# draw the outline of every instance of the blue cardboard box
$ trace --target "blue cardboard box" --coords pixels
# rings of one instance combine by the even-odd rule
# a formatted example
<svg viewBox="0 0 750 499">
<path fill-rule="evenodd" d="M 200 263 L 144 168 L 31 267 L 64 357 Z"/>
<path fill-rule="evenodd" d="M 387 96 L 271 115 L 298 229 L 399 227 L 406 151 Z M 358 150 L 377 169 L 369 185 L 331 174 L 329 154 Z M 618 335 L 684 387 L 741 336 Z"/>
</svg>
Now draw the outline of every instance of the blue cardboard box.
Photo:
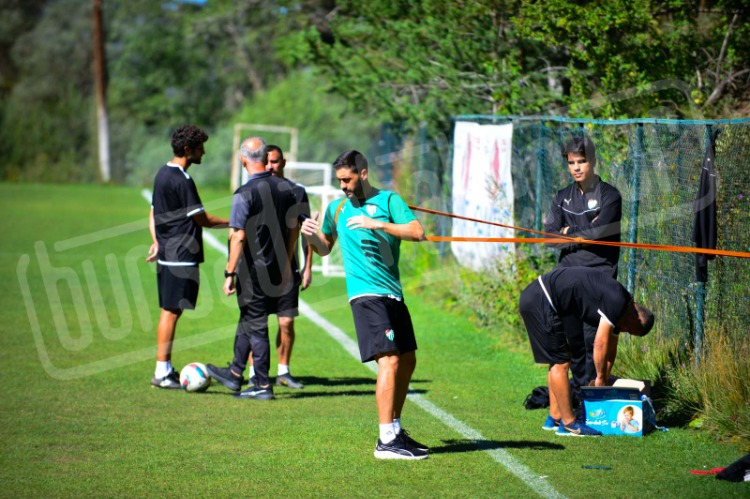
<svg viewBox="0 0 750 499">
<path fill-rule="evenodd" d="M 598 430 L 604 435 L 629 436 L 641 436 L 652 430 L 654 418 L 651 405 L 646 396 L 641 393 L 637 388 L 609 387 L 582 387 L 586 420 L 586 425 Z"/>
</svg>

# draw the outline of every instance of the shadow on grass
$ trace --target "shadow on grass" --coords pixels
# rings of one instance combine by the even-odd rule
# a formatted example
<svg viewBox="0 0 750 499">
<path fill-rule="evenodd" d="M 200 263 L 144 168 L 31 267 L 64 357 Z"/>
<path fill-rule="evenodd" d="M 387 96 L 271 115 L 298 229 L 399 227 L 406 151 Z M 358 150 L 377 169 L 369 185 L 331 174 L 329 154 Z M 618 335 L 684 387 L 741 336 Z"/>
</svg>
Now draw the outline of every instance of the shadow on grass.
<svg viewBox="0 0 750 499">
<path fill-rule="evenodd" d="M 331 378 L 326 378 L 310 376 L 295 377 L 295 379 L 304 385 L 305 389 L 299 390 L 282 387 L 275 385 L 275 377 L 270 377 L 270 382 L 274 389 L 274 394 L 276 395 L 295 392 L 303 395 L 303 392 L 310 393 L 308 389 L 312 386 L 330 387 L 345 386 L 374 386 L 376 382 L 375 378 L 363 377 Z M 211 390 L 206 394 L 221 394 L 214 391 L 214 387 L 219 387 L 219 391 L 223 390 L 222 383 L 216 380 L 212 380 Z M 243 378 L 242 390 L 248 388 L 247 380 Z M 349 392 L 336 392 L 340 394 L 357 394 L 356 390 Z M 320 395 L 331 395 L 335 393 L 324 393 L 314 392 Z M 224 394 L 233 395 L 235 392 L 224 391 Z M 373 393 L 372 388 L 367 391 L 361 393 Z"/>
<path fill-rule="evenodd" d="M 333 391 L 327 392 L 303 390 L 294 390 L 277 387 L 274 386 L 274 398 L 280 400 L 325 397 L 348 396 L 374 396 L 374 390 L 355 390 Z M 217 391 L 211 390 L 205 392 L 194 394 L 202 396 L 225 396 L 238 398 L 239 392 L 218 389 Z M 243 386 L 243 390 L 248 387 Z"/>
<path fill-rule="evenodd" d="M 310 376 L 300 376 L 294 378 L 304 385 L 305 389 L 292 389 L 275 385 L 275 377 L 270 378 L 271 384 L 274 388 L 274 395 L 278 398 L 286 399 L 343 396 L 374 395 L 374 389 L 377 379 L 369 377 L 353 377 L 329 378 Z M 211 388 L 201 395 L 224 395 L 233 396 L 237 393 L 225 389 L 219 381 L 213 380 Z M 366 388 L 359 390 L 329 391 L 311 391 L 310 387 L 354 387 L 361 386 Z M 428 390 L 420 389 L 411 389 L 409 394 L 426 394 Z M 412 383 L 426 383 L 430 380 L 412 380 Z M 249 386 L 245 382 L 242 386 L 243 391 Z"/>
<path fill-rule="evenodd" d="M 337 386 L 376 385 L 376 377 L 352 377 L 330 378 L 311 376 L 295 376 L 295 379 L 307 387 L 308 386 L 324 386 L 328 387 Z M 410 383 L 427 383 L 432 380 L 418 379 L 412 379 Z M 275 380 L 273 376 L 271 380 Z"/>
<path fill-rule="evenodd" d="M 295 376 L 295 379 L 307 387 L 312 386 L 323 386 L 327 387 L 340 386 L 372 385 L 376 384 L 375 378 L 367 377 L 351 377 L 331 378 L 311 376 Z"/>
<path fill-rule="evenodd" d="M 327 397 L 350 396 L 369 396 L 374 397 L 374 390 L 370 389 L 364 390 L 325 391 L 308 391 L 306 387 L 304 390 L 276 389 L 274 391 L 274 395 L 279 399 L 297 399 L 308 398 Z M 409 392 L 423 394 L 427 393 L 426 390 L 413 390 Z"/>
<path fill-rule="evenodd" d="M 483 451 L 501 449 L 549 450 L 565 450 L 564 445 L 549 442 L 539 441 L 506 441 L 484 440 L 475 441 L 469 440 L 443 440 L 444 445 L 431 447 L 430 454 L 469 452 Z"/>
</svg>

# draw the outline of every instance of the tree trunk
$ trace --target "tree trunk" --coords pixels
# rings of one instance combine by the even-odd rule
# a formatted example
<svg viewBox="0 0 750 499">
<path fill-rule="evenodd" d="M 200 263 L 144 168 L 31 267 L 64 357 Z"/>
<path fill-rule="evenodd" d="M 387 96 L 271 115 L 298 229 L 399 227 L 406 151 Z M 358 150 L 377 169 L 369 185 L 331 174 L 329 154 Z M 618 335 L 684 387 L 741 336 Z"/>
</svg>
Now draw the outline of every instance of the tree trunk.
<svg viewBox="0 0 750 499">
<path fill-rule="evenodd" d="M 109 146 L 108 116 L 106 104 L 106 71 L 103 29 L 101 0 L 94 0 L 93 18 L 94 24 L 93 42 L 94 44 L 94 75 L 96 87 L 97 124 L 99 156 L 99 163 L 101 178 L 103 182 L 107 182 L 111 181 Z"/>
</svg>

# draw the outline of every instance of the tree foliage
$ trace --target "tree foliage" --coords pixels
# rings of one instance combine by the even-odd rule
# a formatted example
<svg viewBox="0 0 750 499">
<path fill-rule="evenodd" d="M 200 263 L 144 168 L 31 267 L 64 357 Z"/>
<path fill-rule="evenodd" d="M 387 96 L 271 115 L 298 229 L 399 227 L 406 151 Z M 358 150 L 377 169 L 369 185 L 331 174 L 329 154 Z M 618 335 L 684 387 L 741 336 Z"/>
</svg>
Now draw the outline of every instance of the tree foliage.
<svg viewBox="0 0 750 499">
<path fill-rule="evenodd" d="M 278 34 L 291 30 L 297 16 L 287 15 L 280 3 L 251 0 L 220 0 L 201 6 L 175 1 L 131 0 L 127 2 L 103 0 L 105 25 L 112 162 L 116 180 L 128 179 L 134 146 L 132 142 L 152 135 L 168 140 L 171 129 L 187 121 L 209 129 L 218 127 L 255 94 L 284 78 L 287 69 L 276 56 L 273 47 Z M 91 180 L 96 179 L 93 95 L 91 2 L 76 0 L 31 0 L 26 3 L 15 1 L 3 6 L 3 11 L 12 14 L 0 21 L 0 67 L 2 74 L 0 93 L 3 128 L 0 132 L 0 150 L 6 159 L 0 168 L 0 178 L 48 180 Z M 58 172 L 40 175 L 34 164 Z"/>
<path fill-rule="evenodd" d="M 318 23 L 305 34 L 308 49 L 301 59 L 325 69 L 330 77 L 333 89 L 385 119 L 416 125 L 423 122 L 443 128 L 451 115 L 459 113 L 516 113 L 541 111 L 550 104 L 553 93 L 548 84 L 547 67 L 536 43 L 517 37 L 511 17 L 517 7 L 516 2 L 487 0 L 447 2 L 436 0 L 409 2 L 352 0 L 339 3 L 329 16 L 330 21 L 322 26 Z"/>
<path fill-rule="evenodd" d="M 579 2 L 567 0 L 544 1 L 525 2 L 515 20 L 521 35 L 535 39 L 562 55 L 561 62 L 566 66 L 563 75 L 571 81 L 571 98 L 562 104 L 571 106 L 572 111 L 608 117 L 617 116 L 629 117 L 642 116 L 655 107 L 665 106 L 677 117 L 716 117 L 736 114 L 734 104 L 748 105 L 750 62 L 747 37 L 749 9 L 745 2 L 698 2 L 678 0 L 618 0 Z M 592 104 L 601 108 L 592 110 Z"/>
<path fill-rule="evenodd" d="M 73 0 L 60 0 L 45 7 L 42 17 L 36 10 L 17 9 L 18 22 L 17 37 L 9 53 L 13 71 L 2 106 L 2 129 L 0 133 L 0 151 L 4 159 L 0 170 L 5 178 L 23 178 L 27 176 L 48 180 L 93 180 L 95 170 L 88 168 L 86 151 L 91 147 L 90 140 L 92 124 L 90 119 L 92 106 L 90 97 L 93 89 L 91 74 L 91 50 L 90 7 Z M 61 163 L 70 164 L 70 169 L 63 175 L 59 169 Z M 28 28 L 22 34 L 20 26 Z"/>
<path fill-rule="evenodd" d="M 277 34 L 289 30 L 289 19 L 275 2 L 262 2 L 255 0 L 220 0 L 201 7 L 186 5 L 166 9 L 163 3 L 149 0 L 139 0 L 132 2 L 114 3 L 108 12 L 111 22 L 108 39 L 110 67 L 112 73 L 110 103 L 112 107 L 149 126 L 180 121 L 196 122 L 205 126 L 225 119 L 255 93 L 261 92 L 287 72 L 273 52 L 273 44 Z"/>
<path fill-rule="evenodd" d="M 653 114 L 687 117 L 714 117 L 740 114 L 738 107 L 748 105 L 750 58 L 747 33 L 749 11 L 745 1 L 696 2 L 677 0 L 599 0 L 453 1 L 421 0 L 412 2 L 341 0 L 326 18 L 328 23 L 312 23 L 305 39 L 309 47 L 304 60 L 325 68 L 332 79 L 335 90 L 389 119 L 446 127 L 449 116 L 460 113 L 507 114 L 565 114 L 602 117 L 637 117 Z"/>
<path fill-rule="evenodd" d="M 565 114 L 590 117 L 656 116 L 709 118 L 747 115 L 750 110 L 750 9 L 746 0 L 398 0 L 212 0 L 201 5 L 175 0 L 104 0 L 112 163 L 115 180 L 128 179 L 137 143 L 144 137 L 167 139 L 172 128 L 187 121 L 211 129 L 224 127 L 247 104 L 286 80 L 291 71 L 313 67 L 322 78 L 315 78 L 315 88 L 299 87 L 300 96 L 319 88 L 336 93 L 348 102 L 347 113 L 354 110 L 368 120 L 393 122 L 412 130 L 426 123 L 433 132 L 450 133 L 450 117 L 457 114 Z M 0 6 L 0 153 L 0 179 L 92 180 L 96 179 L 90 0 L 6 0 Z"/>
</svg>

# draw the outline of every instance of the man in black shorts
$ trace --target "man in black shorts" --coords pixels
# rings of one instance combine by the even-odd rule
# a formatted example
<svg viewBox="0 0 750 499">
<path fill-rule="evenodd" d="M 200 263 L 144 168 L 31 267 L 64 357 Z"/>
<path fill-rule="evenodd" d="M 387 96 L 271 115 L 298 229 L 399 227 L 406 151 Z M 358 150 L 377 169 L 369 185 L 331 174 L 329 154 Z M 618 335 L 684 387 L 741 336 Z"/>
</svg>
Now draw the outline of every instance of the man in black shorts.
<svg viewBox="0 0 750 499">
<path fill-rule="evenodd" d="M 239 391 L 249 355 L 252 350 L 256 382 L 240 393 L 237 397 L 260 400 L 274 399 L 273 389 L 269 382 L 270 350 L 268 331 L 268 314 L 297 315 L 297 304 L 292 292 L 296 282 L 292 263 L 299 233 L 298 220 L 302 213 L 289 183 L 266 171 L 267 145 L 260 137 L 251 137 L 242 142 L 240 158 L 249 176 L 248 181 L 235 192 L 230 217 L 229 257 L 225 271 L 224 291 L 228 296 L 236 292 L 240 314 L 234 344 L 234 360 L 228 368 L 220 368 L 207 363 L 208 373 L 232 391 Z"/>
<path fill-rule="evenodd" d="M 295 329 L 294 324 L 295 318 L 298 314 L 298 303 L 299 291 L 304 290 L 310 285 L 312 278 L 312 252 L 304 241 L 300 239 L 303 243 L 304 264 L 302 269 L 299 268 L 296 250 L 292 264 L 292 269 L 295 279 L 295 284 L 288 297 L 291 306 L 279 310 L 278 315 L 278 328 L 276 338 L 276 345 L 278 357 L 278 371 L 276 379 L 276 385 L 297 389 L 301 389 L 305 386 L 291 375 L 289 368 L 292 351 L 295 340 Z M 275 176 L 288 182 L 300 207 L 302 217 L 309 217 L 309 200 L 304 186 L 285 178 L 284 171 L 286 164 L 281 148 L 275 145 L 268 145 L 268 161 L 266 168 Z M 248 360 L 251 384 L 253 383 L 255 374 L 252 362 L 252 356 Z"/>
<path fill-rule="evenodd" d="M 535 362 L 549 365 L 548 380 L 550 399 L 550 417 L 558 421 L 557 436 L 598 436 L 602 433 L 587 426 L 581 421 L 577 421 L 572 410 L 570 386 L 568 376 L 571 359 L 582 354 L 585 347 L 583 325 L 588 324 L 596 328 L 593 357 L 596 371 L 594 386 L 606 386 L 616 351 L 616 343 L 610 341 L 611 336 L 622 330 L 636 336 L 643 336 L 649 332 L 654 322 L 654 316 L 648 309 L 635 303 L 625 288 L 616 280 L 595 269 L 583 267 L 567 267 L 554 270 L 540 277 L 525 288 L 521 295 L 519 304 L 520 312 L 527 330 Z"/>
<path fill-rule="evenodd" d="M 185 125 L 175 131 L 171 140 L 174 158 L 160 169 L 155 176 L 151 210 L 149 216 L 149 227 L 153 242 L 147 258 L 148 262 L 157 261 L 157 280 L 161 312 L 157 332 L 157 359 L 155 372 L 150 384 L 154 387 L 172 389 L 179 388 L 179 375 L 171 364 L 171 351 L 177 322 L 185 309 L 195 309 L 199 287 L 199 264 L 203 262 L 202 227 L 227 227 L 228 220 L 215 217 L 205 211 L 193 179 L 186 173 L 191 164 L 200 164 L 204 152 L 204 145 L 209 136 L 197 126 Z"/>
<path fill-rule="evenodd" d="M 398 459 L 419 460 L 428 458 L 428 447 L 412 438 L 402 425 L 402 411 L 408 392 L 410 381 L 416 366 L 416 341 L 412 321 L 404 299 L 398 267 L 401 241 L 420 241 L 424 239 L 424 229 L 403 199 L 395 192 L 376 189 L 369 184 L 367 159 L 355 149 L 340 155 L 333 165 L 342 190 L 346 196 L 345 200 L 332 202 L 327 209 L 321 226 L 315 217 L 303 220 L 301 231 L 316 252 L 323 256 L 327 255 L 338 240 L 341 248 L 346 276 L 347 292 L 352 311 L 362 362 L 376 361 L 378 365 L 376 392 L 380 435 L 373 455 L 379 459 Z"/>
</svg>

